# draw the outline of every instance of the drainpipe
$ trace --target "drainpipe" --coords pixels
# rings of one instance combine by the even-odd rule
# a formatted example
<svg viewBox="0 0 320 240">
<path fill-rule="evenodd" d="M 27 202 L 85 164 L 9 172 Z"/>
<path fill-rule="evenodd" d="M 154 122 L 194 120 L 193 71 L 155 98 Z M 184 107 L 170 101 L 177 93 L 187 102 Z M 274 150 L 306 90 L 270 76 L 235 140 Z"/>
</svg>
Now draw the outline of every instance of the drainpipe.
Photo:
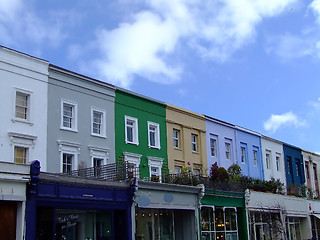
<svg viewBox="0 0 320 240">
<path fill-rule="evenodd" d="M 138 189 L 138 182 L 136 178 L 132 178 L 130 181 L 130 189 L 132 198 L 131 201 L 131 226 L 132 230 L 131 232 L 132 234 L 131 239 L 135 239 L 136 228 L 135 221 L 135 209 L 136 203 L 135 201 L 136 193 Z"/>
<path fill-rule="evenodd" d="M 197 239 L 201 239 L 201 235 L 200 222 L 201 203 L 201 201 L 205 194 L 205 188 L 204 184 L 200 184 L 197 186 L 201 187 L 201 189 L 198 195 L 198 204 L 197 204 L 195 216 L 196 216 L 196 220 L 195 222 L 197 235 Z"/>
<path fill-rule="evenodd" d="M 265 173 L 263 164 L 263 160 L 262 147 L 262 139 L 260 135 L 260 163 L 259 163 L 261 167 L 260 166 L 262 176 L 262 180 L 265 180 L 265 175 L 264 175 Z"/>
</svg>

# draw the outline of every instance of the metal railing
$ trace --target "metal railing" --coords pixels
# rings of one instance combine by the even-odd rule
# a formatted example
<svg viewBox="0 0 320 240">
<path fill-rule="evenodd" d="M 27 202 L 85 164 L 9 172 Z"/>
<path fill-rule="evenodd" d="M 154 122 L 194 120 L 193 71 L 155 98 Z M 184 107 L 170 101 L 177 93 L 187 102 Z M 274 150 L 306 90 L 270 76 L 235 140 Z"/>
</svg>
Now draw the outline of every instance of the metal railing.
<svg viewBox="0 0 320 240">
<path fill-rule="evenodd" d="M 208 176 L 196 174 L 189 172 L 177 174 L 168 174 L 165 168 L 162 172 L 161 178 L 157 176 L 146 177 L 141 175 L 140 169 L 125 161 L 119 161 L 121 162 L 98 166 L 99 167 L 82 168 L 77 170 L 73 170 L 64 174 L 73 176 L 77 176 L 82 178 L 102 180 L 115 181 L 123 181 L 128 179 L 135 178 L 145 181 L 159 182 L 164 183 L 182 185 L 196 186 L 200 184 L 204 184 L 207 189 L 227 191 L 241 192 L 245 190 L 245 185 L 239 182 L 223 181 L 212 181 Z"/>
<path fill-rule="evenodd" d="M 140 174 L 139 168 L 137 167 L 133 167 L 127 162 L 123 162 L 119 163 L 114 163 L 100 166 L 96 167 L 86 168 L 82 168 L 77 170 L 73 170 L 63 174 L 65 174 L 73 176 L 78 176 L 83 178 L 94 179 L 104 180 L 117 181 L 122 181 L 128 179 L 135 178 L 133 177 L 139 178 Z"/>
</svg>

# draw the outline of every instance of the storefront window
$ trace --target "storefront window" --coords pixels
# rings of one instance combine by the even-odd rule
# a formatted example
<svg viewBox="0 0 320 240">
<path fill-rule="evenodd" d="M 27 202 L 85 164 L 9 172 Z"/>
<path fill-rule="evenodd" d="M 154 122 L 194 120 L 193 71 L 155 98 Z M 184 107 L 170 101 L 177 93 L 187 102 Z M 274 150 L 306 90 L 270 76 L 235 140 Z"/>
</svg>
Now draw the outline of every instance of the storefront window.
<svg viewBox="0 0 320 240">
<path fill-rule="evenodd" d="M 174 236 L 173 221 L 173 210 L 159 209 L 146 209 L 136 208 L 136 240 L 144 240 L 151 239 L 149 240 L 158 239 L 174 239 L 173 234 Z"/>
<path fill-rule="evenodd" d="M 312 222 L 312 235 L 315 239 L 319 239 L 320 237 L 320 221 L 316 216 L 312 216 L 311 220 Z"/>
<path fill-rule="evenodd" d="M 238 238 L 237 215 L 236 208 L 211 207 L 201 207 L 202 230 L 202 240 L 225 240 L 223 239 L 232 240 L 237 240 Z"/>
<path fill-rule="evenodd" d="M 55 212 L 55 231 L 54 235 L 56 240 L 75 240 L 79 239 L 92 240 L 111 240 L 113 235 L 112 230 L 112 216 L 111 212 L 101 211 L 82 210 L 56 209 Z M 52 232 L 49 230 L 52 229 L 52 218 L 54 211 L 53 209 L 42 209 L 39 213 L 39 233 L 41 239 L 52 239 Z M 49 215 L 49 218 L 45 217 Z"/>
<path fill-rule="evenodd" d="M 287 239 L 294 240 L 300 240 L 301 238 L 301 228 L 300 219 L 296 217 L 288 217 L 286 218 L 287 222 L 286 224 L 287 228 Z"/>
<path fill-rule="evenodd" d="M 276 212 L 250 212 L 250 239 L 253 240 L 261 240 L 282 239 L 283 237 L 283 231 L 284 231 L 281 219 L 280 218 L 280 214 Z"/>
</svg>

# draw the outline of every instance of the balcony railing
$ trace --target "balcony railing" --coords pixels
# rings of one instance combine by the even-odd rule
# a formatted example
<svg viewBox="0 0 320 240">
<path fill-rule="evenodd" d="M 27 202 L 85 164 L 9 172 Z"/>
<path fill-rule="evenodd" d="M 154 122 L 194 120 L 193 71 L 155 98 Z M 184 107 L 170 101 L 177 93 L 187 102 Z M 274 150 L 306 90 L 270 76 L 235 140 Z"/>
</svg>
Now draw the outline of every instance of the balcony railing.
<svg viewBox="0 0 320 240">
<path fill-rule="evenodd" d="M 94 179 L 104 180 L 115 181 L 122 181 L 128 179 L 130 179 L 134 177 L 139 178 L 140 174 L 139 172 L 139 168 L 135 167 L 133 167 L 127 162 L 122 162 L 120 163 L 115 163 L 99 166 L 100 167 L 83 168 L 76 170 L 74 170 L 64 174 L 75 176 L 78 176 L 83 178 Z"/>
</svg>

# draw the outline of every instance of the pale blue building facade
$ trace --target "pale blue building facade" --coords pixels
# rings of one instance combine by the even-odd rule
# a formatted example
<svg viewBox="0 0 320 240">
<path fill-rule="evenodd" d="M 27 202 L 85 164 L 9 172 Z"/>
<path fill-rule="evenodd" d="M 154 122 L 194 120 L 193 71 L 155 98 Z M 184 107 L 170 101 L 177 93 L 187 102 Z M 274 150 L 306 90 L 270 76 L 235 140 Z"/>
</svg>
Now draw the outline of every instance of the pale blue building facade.
<svg viewBox="0 0 320 240">
<path fill-rule="evenodd" d="M 260 134 L 243 128 L 236 125 L 236 144 L 237 158 L 238 164 L 242 170 L 242 174 L 257 179 L 264 180 L 263 164 L 262 160 L 261 145 L 261 138 Z"/>
<path fill-rule="evenodd" d="M 233 164 L 237 163 L 236 144 L 236 139 L 235 141 L 236 134 L 234 125 L 211 117 L 206 116 L 206 137 L 207 147 L 208 169 L 210 175 L 210 169 L 213 163 L 217 162 L 218 166 L 227 169 Z"/>
</svg>

